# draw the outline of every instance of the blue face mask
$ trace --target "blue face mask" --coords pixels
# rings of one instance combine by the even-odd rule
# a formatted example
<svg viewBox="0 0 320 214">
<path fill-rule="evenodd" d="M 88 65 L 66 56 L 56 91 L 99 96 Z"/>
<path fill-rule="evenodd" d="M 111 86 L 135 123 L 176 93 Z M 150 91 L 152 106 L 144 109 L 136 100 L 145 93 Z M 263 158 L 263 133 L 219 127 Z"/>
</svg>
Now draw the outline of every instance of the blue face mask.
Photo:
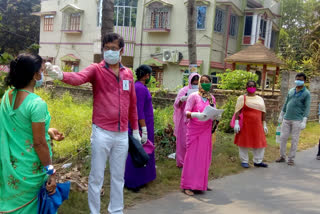
<svg viewBox="0 0 320 214">
<path fill-rule="evenodd" d="M 104 51 L 104 59 L 107 64 L 114 65 L 118 63 L 119 63 L 120 59 L 120 53 L 121 49 L 117 51 L 107 50 L 109 51 Z"/>
<path fill-rule="evenodd" d="M 296 87 L 297 86 L 303 86 L 304 85 L 304 81 L 300 80 L 295 80 Z"/>
<path fill-rule="evenodd" d="M 36 82 L 35 87 L 39 87 L 42 86 L 43 82 L 43 73 L 41 73 L 41 79 L 40 80 L 36 80 Z"/>
<path fill-rule="evenodd" d="M 191 85 L 192 89 L 198 89 L 200 87 L 197 85 Z"/>
</svg>

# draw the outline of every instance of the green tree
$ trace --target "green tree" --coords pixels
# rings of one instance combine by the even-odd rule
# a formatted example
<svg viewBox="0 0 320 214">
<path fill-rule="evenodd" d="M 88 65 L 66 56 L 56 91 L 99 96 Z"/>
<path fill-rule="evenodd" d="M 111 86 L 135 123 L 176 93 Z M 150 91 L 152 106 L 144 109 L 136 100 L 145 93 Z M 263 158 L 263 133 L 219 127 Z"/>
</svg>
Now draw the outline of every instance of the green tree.
<svg viewBox="0 0 320 214">
<path fill-rule="evenodd" d="M 40 21 L 39 17 L 34 16 L 30 13 L 35 12 L 40 10 L 40 0 L 2 0 L 0 3 L 0 16 L 2 16 L 2 19 L 0 23 L 0 53 L 7 52 L 13 55 L 17 55 L 19 52 L 27 50 L 34 43 L 39 44 Z"/>
<path fill-rule="evenodd" d="M 320 0 L 283 0 L 282 27 L 280 34 L 280 51 L 279 53 L 286 63 L 288 69 L 305 72 L 311 75 L 315 75 L 315 71 L 319 69 L 317 64 L 319 52 L 319 34 L 315 30 L 319 24 L 320 12 Z"/>
</svg>

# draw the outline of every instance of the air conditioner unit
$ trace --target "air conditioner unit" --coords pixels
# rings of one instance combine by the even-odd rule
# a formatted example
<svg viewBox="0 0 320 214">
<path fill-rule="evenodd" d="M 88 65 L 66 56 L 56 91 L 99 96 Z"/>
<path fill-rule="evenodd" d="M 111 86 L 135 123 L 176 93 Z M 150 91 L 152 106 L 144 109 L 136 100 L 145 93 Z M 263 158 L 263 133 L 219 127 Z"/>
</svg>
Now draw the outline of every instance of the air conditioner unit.
<svg viewBox="0 0 320 214">
<path fill-rule="evenodd" d="M 166 62 L 177 63 L 179 59 L 179 52 L 176 50 L 163 50 L 163 61 Z"/>
</svg>

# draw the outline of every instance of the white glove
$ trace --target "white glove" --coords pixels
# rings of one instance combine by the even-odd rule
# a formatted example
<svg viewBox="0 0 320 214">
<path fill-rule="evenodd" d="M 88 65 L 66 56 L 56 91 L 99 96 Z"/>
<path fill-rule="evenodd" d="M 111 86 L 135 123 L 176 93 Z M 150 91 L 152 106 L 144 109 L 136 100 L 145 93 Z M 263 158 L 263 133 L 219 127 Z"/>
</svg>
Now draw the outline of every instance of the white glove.
<svg viewBox="0 0 320 214">
<path fill-rule="evenodd" d="M 301 130 L 305 129 L 306 128 L 307 118 L 308 117 L 304 117 L 300 125 Z"/>
<path fill-rule="evenodd" d="M 205 120 L 207 116 L 205 114 L 198 112 L 192 112 L 191 115 L 192 118 L 197 118 L 201 121 L 205 121 Z"/>
<path fill-rule="evenodd" d="M 268 130 L 266 121 L 263 121 L 263 125 L 264 131 L 266 135 L 268 134 Z"/>
<path fill-rule="evenodd" d="M 56 65 L 52 65 L 50 62 L 46 62 L 45 64 L 46 68 L 46 70 L 48 74 L 51 78 L 59 80 L 63 80 L 63 73 L 60 68 L 60 67 Z"/>
<path fill-rule="evenodd" d="M 181 102 L 185 102 L 187 100 L 188 96 L 182 96 L 180 99 Z"/>
<path fill-rule="evenodd" d="M 283 119 L 284 113 L 282 110 L 281 112 L 278 119 L 278 123 L 282 123 Z"/>
<path fill-rule="evenodd" d="M 147 142 L 148 138 L 147 128 L 144 126 L 145 127 L 141 127 L 142 131 L 142 134 L 141 141 L 143 144 Z"/>
<path fill-rule="evenodd" d="M 134 138 L 141 143 L 141 138 L 139 132 L 139 130 L 133 130 L 133 138 Z"/>
<path fill-rule="evenodd" d="M 240 130 L 239 120 L 235 120 L 234 132 L 237 134 L 241 131 Z"/>
</svg>

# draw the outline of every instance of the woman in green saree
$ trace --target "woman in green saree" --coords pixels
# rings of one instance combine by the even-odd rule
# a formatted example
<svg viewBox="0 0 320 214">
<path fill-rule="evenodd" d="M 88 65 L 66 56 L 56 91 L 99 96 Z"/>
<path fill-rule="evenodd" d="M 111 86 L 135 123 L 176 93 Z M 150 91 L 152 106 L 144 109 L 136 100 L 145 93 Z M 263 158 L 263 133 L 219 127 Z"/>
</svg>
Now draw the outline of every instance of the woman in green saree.
<svg viewBox="0 0 320 214">
<path fill-rule="evenodd" d="M 6 79 L 6 84 L 11 87 L 4 95 L 1 101 L 0 110 L 0 209 L 0 213 L 19 213 L 36 214 L 38 209 L 37 200 L 39 190 L 45 181 L 47 181 L 47 189 L 50 194 L 54 194 L 56 187 L 56 182 L 51 159 L 52 155 L 50 143 L 52 139 L 60 141 L 65 137 L 55 129 L 49 127 L 51 118 L 46 103 L 38 95 L 34 94 L 34 87 L 41 86 L 43 77 L 41 57 L 37 55 L 21 54 L 10 63 L 10 71 Z"/>
</svg>

